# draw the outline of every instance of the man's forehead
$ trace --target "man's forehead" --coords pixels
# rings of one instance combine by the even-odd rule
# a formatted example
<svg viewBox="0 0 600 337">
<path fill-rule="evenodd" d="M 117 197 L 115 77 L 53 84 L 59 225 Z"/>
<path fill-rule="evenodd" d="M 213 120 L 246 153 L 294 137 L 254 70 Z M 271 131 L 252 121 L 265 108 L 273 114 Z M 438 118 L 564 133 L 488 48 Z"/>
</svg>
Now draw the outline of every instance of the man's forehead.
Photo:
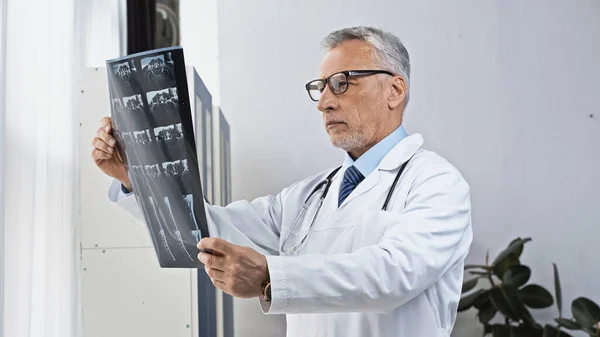
<svg viewBox="0 0 600 337">
<path fill-rule="evenodd" d="M 326 52 L 320 66 L 320 77 L 324 78 L 336 72 L 347 70 L 357 70 L 371 68 L 376 65 L 371 47 L 365 42 L 357 40 L 350 40 L 342 43 L 336 47 Z"/>
</svg>

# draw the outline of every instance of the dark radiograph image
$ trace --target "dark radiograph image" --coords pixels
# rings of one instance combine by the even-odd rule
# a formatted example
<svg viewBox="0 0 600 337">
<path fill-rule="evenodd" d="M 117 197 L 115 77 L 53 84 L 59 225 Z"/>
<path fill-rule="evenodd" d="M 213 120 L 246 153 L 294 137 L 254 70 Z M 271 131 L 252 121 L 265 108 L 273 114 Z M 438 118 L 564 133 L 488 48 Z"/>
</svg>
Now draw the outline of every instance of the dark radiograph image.
<svg viewBox="0 0 600 337">
<path fill-rule="evenodd" d="M 179 160 L 172 162 L 166 162 L 162 163 L 162 166 L 164 174 L 168 177 L 173 178 L 180 178 L 182 177 L 184 173 L 189 173 L 189 170 L 187 164 L 187 160 L 185 159 L 183 160 Z"/>
<path fill-rule="evenodd" d="M 143 76 L 146 85 L 152 90 L 162 89 L 168 87 L 172 87 L 176 85 L 174 63 L 171 58 L 171 53 L 167 53 L 162 55 L 158 55 L 141 59 L 141 63 Z"/>
<path fill-rule="evenodd" d="M 156 165 L 145 165 L 144 168 L 146 175 L 150 178 L 155 178 L 153 179 L 160 178 L 162 174 L 162 173 L 158 164 L 154 164 Z"/>
<path fill-rule="evenodd" d="M 135 67 L 133 60 L 130 60 L 119 63 L 113 65 L 113 73 L 116 79 L 116 85 L 118 96 L 129 96 L 141 92 L 141 88 L 137 74 L 137 70 Z"/>
<path fill-rule="evenodd" d="M 139 144 L 144 145 L 150 143 L 151 143 L 153 138 L 151 136 L 149 128 L 148 130 L 137 131 L 133 131 L 133 137 L 136 143 Z"/>
<path fill-rule="evenodd" d="M 183 132 L 181 123 L 176 124 L 163 127 L 154 128 L 154 134 L 157 142 L 166 142 L 179 140 L 183 139 Z"/>
<path fill-rule="evenodd" d="M 134 175 L 142 177 L 144 173 L 144 167 L 143 169 L 142 165 L 131 165 L 130 164 L 129 169 Z"/>
<path fill-rule="evenodd" d="M 184 201 L 187 212 L 187 213 L 189 220 L 193 222 L 195 226 L 195 229 L 191 231 L 195 239 L 199 242 L 202 238 L 201 231 L 199 227 L 194 213 L 193 194 L 187 194 L 189 195 L 184 195 L 182 196 Z"/>
<path fill-rule="evenodd" d="M 178 150 L 184 147 L 185 141 L 182 128 L 181 123 L 180 123 L 167 126 L 154 128 L 154 135 L 156 143 L 162 148 L 166 151 L 175 155 L 180 156 L 184 155 Z"/>
<path fill-rule="evenodd" d="M 124 102 L 126 108 L 128 113 L 134 113 L 143 114 L 144 110 L 142 99 L 141 95 L 133 95 L 135 96 L 125 97 L 123 98 Z"/>
<path fill-rule="evenodd" d="M 124 109 L 125 109 L 121 98 L 114 98 L 116 99 L 112 99 L 111 104 L 113 114 L 116 118 L 113 120 L 114 126 L 115 124 L 115 129 L 122 131 L 126 131 L 126 126 L 123 113 Z"/>
<path fill-rule="evenodd" d="M 169 246 L 175 244 L 167 238 L 167 233 L 162 223 L 166 223 L 163 213 L 159 211 L 158 206 L 153 197 L 149 196 L 148 199 L 152 213 L 153 218 L 158 219 L 163 221 L 156 221 L 156 224 L 158 224 L 158 228 L 155 228 L 150 232 L 154 234 L 153 236 L 158 236 L 155 239 L 157 250 L 158 256 L 164 255 L 176 262 L 177 259 Z"/>
<path fill-rule="evenodd" d="M 147 92 L 147 99 L 151 116 L 157 125 L 159 126 L 171 124 L 175 121 L 180 121 L 179 116 L 179 101 L 176 88 L 168 88 L 162 90 Z"/>
<path fill-rule="evenodd" d="M 136 188 L 140 189 L 141 190 L 147 190 L 147 186 L 145 173 L 144 170 L 143 165 L 135 164 L 133 164 L 128 166 L 128 173 L 130 178 L 132 182 L 132 184 L 135 184 Z"/>
<path fill-rule="evenodd" d="M 162 168 L 164 177 L 169 183 L 174 184 L 179 187 L 182 192 L 189 193 L 193 190 L 191 187 L 194 183 L 189 171 L 188 164 L 188 160 L 184 159 L 171 162 L 162 162 Z"/>
<path fill-rule="evenodd" d="M 168 197 L 164 197 L 163 200 L 167 216 L 167 223 L 171 223 L 172 227 L 171 228 L 180 250 L 180 254 L 185 260 L 186 256 L 189 260 L 194 261 L 193 256 L 197 255 L 196 243 L 191 231 L 182 232 L 178 224 L 184 223 L 182 216 L 184 214 L 181 207 L 177 207 L 183 203 L 173 203 Z"/>
<path fill-rule="evenodd" d="M 142 95 L 137 95 L 125 97 L 123 99 L 125 109 L 121 119 L 123 119 L 126 125 L 128 130 L 135 131 L 150 128 L 151 124 L 146 114 L 143 100 Z"/>
<path fill-rule="evenodd" d="M 120 98 L 116 98 L 112 100 L 113 111 L 115 111 L 115 113 L 122 113 L 122 112 L 124 109 L 123 103 L 121 99 Z"/>
<path fill-rule="evenodd" d="M 114 133 L 119 151 L 131 180 L 136 201 L 140 206 L 161 267 L 166 268 L 203 268 L 197 257 L 198 251 L 197 244 L 201 238 L 209 236 L 200 176 L 194 131 L 189 101 L 185 66 L 181 47 L 173 47 L 130 55 L 122 58 L 107 61 L 109 80 L 111 111 Z"/>
<path fill-rule="evenodd" d="M 126 145 L 130 145 L 134 143 L 133 137 L 131 132 L 121 132 L 120 135 L 123 140 L 126 144 Z"/>
</svg>

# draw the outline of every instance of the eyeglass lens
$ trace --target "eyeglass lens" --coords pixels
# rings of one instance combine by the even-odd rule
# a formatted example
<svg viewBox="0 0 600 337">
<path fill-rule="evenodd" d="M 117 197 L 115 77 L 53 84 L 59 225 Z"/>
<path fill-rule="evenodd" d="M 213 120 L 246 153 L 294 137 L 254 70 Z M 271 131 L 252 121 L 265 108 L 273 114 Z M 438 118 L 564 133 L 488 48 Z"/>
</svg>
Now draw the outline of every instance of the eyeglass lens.
<svg viewBox="0 0 600 337">
<path fill-rule="evenodd" d="M 333 75 L 327 80 L 331 91 L 335 94 L 340 94 L 346 91 L 348 86 L 346 74 L 342 73 L 338 73 Z M 320 99 L 325 88 L 325 80 L 316 80 L 309 83 L 308 88 L 309 94 L 313 100 L 317 101 Z"/>
</svg>

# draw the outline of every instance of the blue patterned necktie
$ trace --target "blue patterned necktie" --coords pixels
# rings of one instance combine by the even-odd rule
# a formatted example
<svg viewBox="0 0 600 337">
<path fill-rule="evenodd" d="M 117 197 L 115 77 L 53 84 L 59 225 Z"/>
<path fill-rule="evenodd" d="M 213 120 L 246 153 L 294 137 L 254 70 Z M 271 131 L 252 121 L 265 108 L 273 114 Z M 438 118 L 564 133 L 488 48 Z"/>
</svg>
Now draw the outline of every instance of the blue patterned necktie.
<svg viewBox="0 0 600 337">
<path fill-rule="evenodd" d="M 364 177 L 360 172 L 355 166 L 349 166 L 345 173 L 339 195 L 338 208 L 347 197 L 364 178 Z"/>
</svg>

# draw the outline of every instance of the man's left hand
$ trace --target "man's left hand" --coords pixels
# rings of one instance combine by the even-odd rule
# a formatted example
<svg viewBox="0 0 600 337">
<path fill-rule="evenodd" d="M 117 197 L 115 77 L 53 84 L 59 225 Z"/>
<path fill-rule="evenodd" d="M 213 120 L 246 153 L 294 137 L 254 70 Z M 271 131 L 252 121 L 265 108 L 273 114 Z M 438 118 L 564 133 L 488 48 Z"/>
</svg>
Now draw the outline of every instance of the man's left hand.
<svg viewBox="0 0 600 337">
<path fill-rule="evenodd" d="M 196 245 L 199 249 L 212 251 L 212 254 L 201 252 L 198 255 L 199 260 L 205 265 L 205 270 L 212 282 L 216 287 L 233 296 L 243 298 L 250 298 L 257 297 L 262 295 L 262 284 L 269 279 L 269 275 L 266 257 L 250 248 L 232 244 L 224 240 L 216 238 L 204 238 Z"/>
</svg>

